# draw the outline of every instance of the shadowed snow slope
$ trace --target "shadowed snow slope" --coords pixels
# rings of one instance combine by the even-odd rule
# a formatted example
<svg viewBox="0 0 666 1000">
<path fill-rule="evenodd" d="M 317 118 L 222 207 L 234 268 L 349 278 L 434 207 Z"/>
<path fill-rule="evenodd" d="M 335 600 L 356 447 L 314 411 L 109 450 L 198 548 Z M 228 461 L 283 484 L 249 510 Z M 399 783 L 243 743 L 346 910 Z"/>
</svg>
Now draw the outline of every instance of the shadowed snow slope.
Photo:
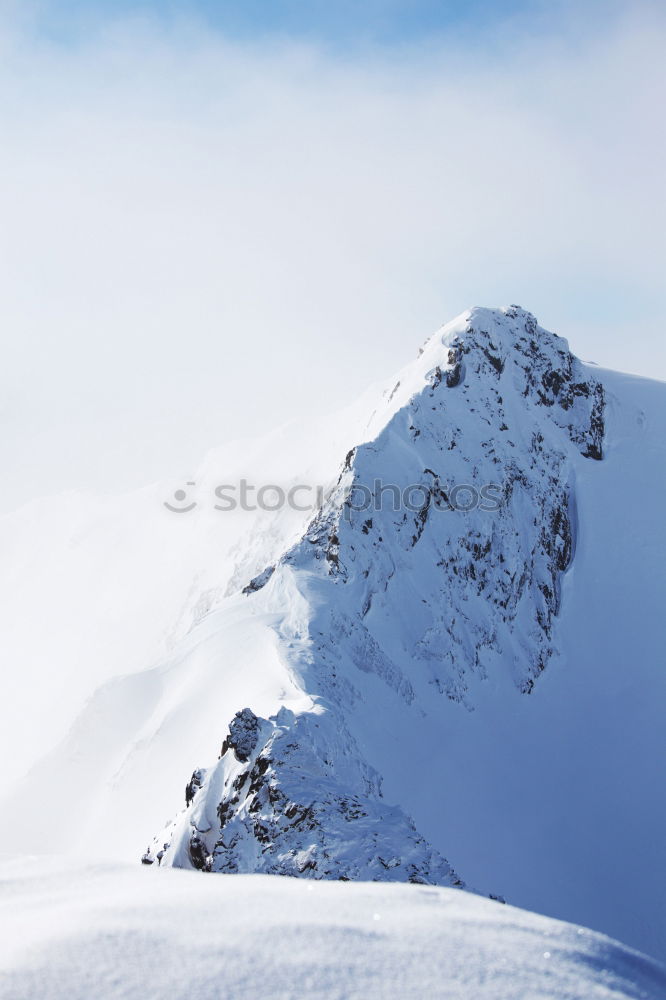
<svg viewBox="0 0 666 1000">
<path fill-rule="evenodd" d="M 254 875 L 207 878 L 197 873 L 122 867 L 78 869 L 33 862 L 0 866 L 2 934 L 0 941 L 0 993 L 4 1000 L 88 1000 L 97 996 L 109 1000 L 240 1000 L 249 997 L 270 1000 L 401 998 L 463 1000 L 659 1000 L 666 994 L 666 969 L 599 934 L 450 889 L 415 886 L 313 882 Z"/>
<path fill-rule="evenodd" d="M 337 486 L 310 523 L 294 517 L 248 540 L 249 555 L 233 569 L 218 542 L 206 562 L 205 530 L 195 550 L 201 560 L 168 649 L 144 669 L 106 665 L 96 690 L 62 741 L 24 776 L 4 803 L 3 849 L 27 852 L 73 851 L 100 859 L 143 857 L 147 866 L 197 868 L 207 872 L 292 874 L 307 879 L 370 879 L 472 886 L 525 907 L 595 927 L 652 954 L 662 955 L 666 929 L 664 758 L 663 711 L 666 689 L 661 621 L 665 582 L 664 471 L 666 467 L 666 386 L 585 366 L 521 308 L 470 311 L 435 334 L 379 398 L 338 471 Z M 175 606 L 183 592 L 169 584 L 180 564 L 193 565 L 181 539 L 173 548 L 174 566 L 156 586 Z M 400 491 L 402 503 L 377 502 L 377 484 Z M 109 589 L 108 604 L 122 628 L 124 602 Z M 153 612 L 162 630 L 169 617 L 163 609 Z M 158 639 L 143 629 L 142 649 Z M 473 493 L 484 502 L 464 510 Z"/>
</svg>

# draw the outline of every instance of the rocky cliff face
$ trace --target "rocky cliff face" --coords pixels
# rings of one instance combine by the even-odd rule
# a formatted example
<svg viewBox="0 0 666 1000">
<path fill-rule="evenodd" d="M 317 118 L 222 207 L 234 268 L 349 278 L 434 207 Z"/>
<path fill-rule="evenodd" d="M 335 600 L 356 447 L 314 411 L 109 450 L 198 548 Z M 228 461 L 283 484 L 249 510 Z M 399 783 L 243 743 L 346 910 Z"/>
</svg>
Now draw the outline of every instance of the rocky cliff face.
<svg viewBox="0 0 666 1000">
<path fill-rule="evenodd" d="M 448 863 L 432 850 L 400 807 L 384 803 L 381 776 L 369 763 L 365 723 L 382 685 L 393 705 L 386 724 L 401 729 L 401 715 L 413 717 L 434 699 L 452 699 L 473 711 L 476 686 L 497 672 L 508 673 L 519 690 L 528 695 L 549 661 L 560 600 L 560 581 L 576 554 L 575 466 L 579 456 L 592 461 L 603 458 L 604 391 L 571 354 L 565 341 L 539 328 L 532 315 L 514 306 L 502 311 L 474 310 L 435 335 L 400 377 L 371 423 L 370 439 L 348 453 L 336 488 L 298 543 L 242 590 L 256 613 L 270 614 L 285 668 L 311 702 L 311 709 L 295 714 L 285 709 L 267 721 L 246 708 L 234 718 L 217 764 L 195 772 L 186 791 L 186 809 L 151 843 L 143 861 L 215 871 L 259 871 L 319 878 L 403 880 L 462 885 Z"/>
</svg>

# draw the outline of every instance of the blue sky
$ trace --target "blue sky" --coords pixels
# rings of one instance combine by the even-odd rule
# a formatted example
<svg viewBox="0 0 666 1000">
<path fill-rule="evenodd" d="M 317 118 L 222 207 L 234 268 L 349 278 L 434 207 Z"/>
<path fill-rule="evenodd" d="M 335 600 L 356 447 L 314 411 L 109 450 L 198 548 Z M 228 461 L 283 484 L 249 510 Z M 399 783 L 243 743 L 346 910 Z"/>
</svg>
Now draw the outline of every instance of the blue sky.
<svg viewBox="0 0 666 1000">
<path fill-rule="evenodd" d="M 334 0 L 196 0 L 44 0 L 35 7 L 38 31 L 62 39 L 71 39 L 102 21 L 133 15 L 146 16 L 165 22 L 184 17 L 197 20 L 232 38 L 257 38 L 272 34 L 315 41 L 338 48 L 356 48 L 365 44 L 390 45 L 415 42 L 452 33 L 461 34 L 468 32 L 491 34 L 495 28 L 515 23 L 543 31 L 557 33 L 574 10 L 579 21 L 582 14 L 602 10 L 605 19 L 615 6 L 614 0 L 608 0 L 600 7 L 598 0 L 574 5 L 565 0 L 468 0 Z"/>
</svg>

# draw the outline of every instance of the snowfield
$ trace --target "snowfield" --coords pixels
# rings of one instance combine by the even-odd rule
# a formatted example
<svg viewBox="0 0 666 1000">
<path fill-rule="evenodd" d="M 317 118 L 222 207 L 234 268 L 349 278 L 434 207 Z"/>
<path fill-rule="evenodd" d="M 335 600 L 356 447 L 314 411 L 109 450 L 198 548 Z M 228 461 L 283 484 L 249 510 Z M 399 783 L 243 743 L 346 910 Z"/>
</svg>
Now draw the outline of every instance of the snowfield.
<svg viewBox="0 0 666 1000">
<path fill-rule="evenodd" d="M 211 1000 L 272 1000 L 401 998 L 463 1000 L 660 1000 L 666 995 L 666 971 L 647 958 L 598 934 L 452 889 L 363 883 L 318 882 L 258 875 L 207 877 L 199 873 L 125 866 L 82 867 L 33 859 L 0 865 L 2 936 L 0 940 L 0 996 L 5 1000 Z"/>
</svg>

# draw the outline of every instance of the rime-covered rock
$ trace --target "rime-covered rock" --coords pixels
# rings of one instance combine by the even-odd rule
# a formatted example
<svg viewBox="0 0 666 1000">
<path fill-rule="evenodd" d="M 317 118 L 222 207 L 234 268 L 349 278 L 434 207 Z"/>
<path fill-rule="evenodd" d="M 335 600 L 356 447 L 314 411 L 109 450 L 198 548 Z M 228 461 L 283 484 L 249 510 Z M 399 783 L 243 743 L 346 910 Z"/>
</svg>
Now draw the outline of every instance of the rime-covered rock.
<svg viewBox="0 0 666 1000">
<path fill-rule="evenodd" d="M 256 720 L 259 738 L 249 756 L 241 761 L 236 754 L 225 753 L 216 765 L 205 773 L 201 796 L 156 838 L 144 856 L 144 862 L 226 873 L 259 872 L 321 879 L 401 881 L 462 887 L 462 882 L 446 860 L 430 847 L 401 809 L 383 801 L 380 777 L 365 764 L 352 736 L 341 728 L 334 714 L 295 714 L 284 709 L 272 720 Z"/>
<path fill-rule="evenodd" d="M 259 721 L 250 708 L 244 708 L 236 714 L 229 727 L 229 734 L 223 743 L 220 756 L 224 756 L 230 748 L 234 751 L 237 759 L 243 762 L 247 761 L 254 750 L 258 741 Z"/>
</svg>

